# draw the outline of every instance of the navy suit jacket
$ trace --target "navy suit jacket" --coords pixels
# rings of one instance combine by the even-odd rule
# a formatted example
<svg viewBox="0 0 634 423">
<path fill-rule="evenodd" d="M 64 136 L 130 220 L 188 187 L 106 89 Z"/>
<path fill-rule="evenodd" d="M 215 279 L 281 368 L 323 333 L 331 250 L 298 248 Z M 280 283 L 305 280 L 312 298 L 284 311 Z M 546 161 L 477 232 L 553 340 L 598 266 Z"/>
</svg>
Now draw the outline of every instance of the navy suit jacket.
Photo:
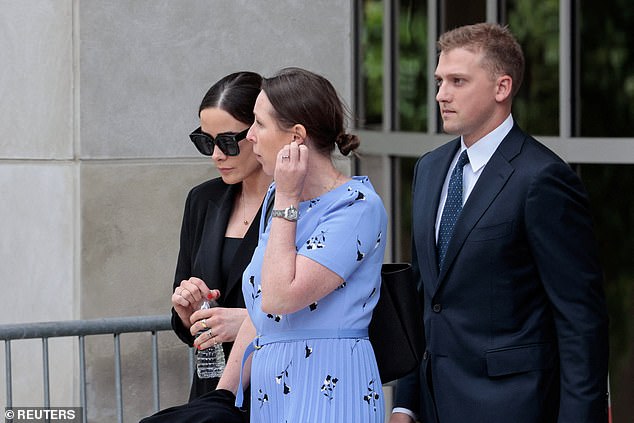
<svg viewBox="0 0 634 423">
<path fill-rule="evenodd" d="M 437 268 L 435 222 L 442 188 L 450 163 L 460 147 L 460 139 L 456 139 L 421 157 L 416 165 L 413 190 L 413 243 L 412 260 L 424 310 L 426 353 L 419 369 L 398 382 L 395 405 L 418 412 L 422 422 L 469 423 L 594 423 L 607 421 L 608 322 L 600 268 L 587 195 L 578 177 L 565 162 L 515 125 L 487 163 L 471 193 L 456 224 L 442 269 Z"/>
<path fill-rule="evenodd" d="M 182 280 L 197 277 L 203 280 L 210 289 L 220 289 L 221 295 L 218 301 L 221 307 L 230 307 L 245 308 L 241 284 L 243 271 L 249 263 L 258 241 L 258 232 L 261 209 L 254 218 L 231 263 L 227 280 L 223 281 L 221 275 L 222 250 L 227 226 L 236 196 L 240 191 L 240 184 L 231 185 L 225 184 L 220 177 L 195 186 L 187 196 L 181 231 L 180 248 L 174 281 L 173 289 L 179 286 Z M 195 373 L 189 400 L 215 389 L 218 379 L 199 379 Z M 194 339 L 189 330 L 185 328 L 175 310 L 172 307 L 172 327 L 179 338 L 191 347 Z M 226 358 L 228 357 L 233 343 L 223 343 Z"/>
</svg>

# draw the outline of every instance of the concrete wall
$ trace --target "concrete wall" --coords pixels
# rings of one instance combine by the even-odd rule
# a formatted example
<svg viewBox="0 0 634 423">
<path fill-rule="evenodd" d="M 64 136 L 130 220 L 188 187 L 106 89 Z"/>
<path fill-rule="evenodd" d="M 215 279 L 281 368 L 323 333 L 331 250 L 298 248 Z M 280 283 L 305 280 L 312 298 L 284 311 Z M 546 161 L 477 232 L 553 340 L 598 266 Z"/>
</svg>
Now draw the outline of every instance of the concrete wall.
<svg viewBox="0 0 634 423">
<path fill-rule="evenodd" d="M 0 281 L 2 292 L 0 299 L 0 322 L 9 323 L 72 319 L 78 317 L 78 300 L 76 279 L 78 220 L 79 213 L 77 168 L 74 162 L 74 119 L 72 1 L 35 1 L 27 2 L 3 0 L 0 5 L 0 172 Z M 40 405 L 43 397 L 42 376 L 41 341 L 24 341 L 13 345 L 12 352 L 14 378 L 13 391 L 15 404 Z M 65 339 L 50 343 L 51 359 L 61 359 L 59 366 L 51 370 L 51 377 L 64 386 L 74 387 L 75 371 L 66 357 L 73 357 L 76 350 L 71 341 Z M 51 402 L 70 405 L 73 389 L 52 393 Z M 2 386 L 0 390 L 0 405 L 5 404 L 4 364 L 2 365 Z M 4 363 L 4 347 L 0 356 Z"/>
<path fill-rule="evenodd" d="M 0 323 L 9 323 L 160 314 L 167 314 L 184 201 L 190 187 L 216 175 L 210 161 L 197 155 L 186 134 L 197 126 L 197 106 L 208 87 L 225 74 L 239 70 L 255 70 L 267 75 L 287 65 L 302 66 L 328 77 L 346 100 L 351 99 L 351 2 L 338 0 L 307 1 L 281 0 L 254 1 L 244 0 L 0 0 L 0 181 L 0 281 L 3 293 L 0 302 Z M 151 412 L 149 335 L 123 335 L 122 339 L 125 421 L 134 421 Z M 89 422 L 109 422 L 114 419 L 113 344 L 111 336 L 87 339 Z M 40 341 L 13 342 L 13 406 L 42 405 Z M 161 368 L 161 408 L 186 401 L 188 390 L 186 349 L 171 333 L 159 334 Z M 78 405 L 77 344 L 72 340 L 51 340 L 51 405 Z M 0 406 L 5 402 L 5 383 L 0 384 Z"/>
</svg>

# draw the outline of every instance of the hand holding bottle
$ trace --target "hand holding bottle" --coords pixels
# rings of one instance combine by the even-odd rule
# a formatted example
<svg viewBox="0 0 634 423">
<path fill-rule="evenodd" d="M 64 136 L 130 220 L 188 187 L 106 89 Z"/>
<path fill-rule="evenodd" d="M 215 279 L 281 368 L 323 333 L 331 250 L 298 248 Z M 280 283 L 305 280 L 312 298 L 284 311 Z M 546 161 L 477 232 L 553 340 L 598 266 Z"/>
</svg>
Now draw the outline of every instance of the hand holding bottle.
<svg viewBox="0 0 634 423">
<path fill-rule="evenodd" d="M 199 309 L 204 298 L 211 294 L 213 299 L 217 299 L 220 295 L 219 290 L 210 290 L 202 279 L 192 277 L 182 281 L 180 285 L 175 289 L 171 299 L 174 309 L 180 318 L 183 324 L 186 328 L 190 328 L 192 324 L 191 317 L 193 313 Z"/>
<path fill-rule="evenodd" d="M 222 343 L 217 343 L 214 339 L 212 328 L 206 324 L 206 319 L 201 320 L 203 328 L 196 335 L 196 340 L 202 339 L 206 341 L 214 341 L 210 347 L 202 348 L 200 342 L 197 347 L 198 348 L 196 360 L 197 370 L 198 377 L 202 379 L 209 378 L 219 378 L 224 370 L 226 362 Z M 218 306 L 218 304 L 213 298 L 211 291 L 203 301 L 200 310 L 207 310 Z"/>
</svg>

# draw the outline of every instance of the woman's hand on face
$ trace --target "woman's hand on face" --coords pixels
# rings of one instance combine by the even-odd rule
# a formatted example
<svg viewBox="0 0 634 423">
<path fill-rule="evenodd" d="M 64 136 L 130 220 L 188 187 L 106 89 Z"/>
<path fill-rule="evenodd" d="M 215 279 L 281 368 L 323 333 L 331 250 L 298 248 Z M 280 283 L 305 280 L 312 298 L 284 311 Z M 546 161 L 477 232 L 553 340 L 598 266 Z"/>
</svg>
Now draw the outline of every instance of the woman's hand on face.
<svg viewBox="0 0 634 423">
<path fill-rule="evenodd" d="M 192 313 L 199 309 L 203 298 L 207 298 L 210 294 L 212 298 L 217 298 L 220 294 L 218 290 L 211 291 L 201 279 L 194 277 L 181 281 L 181 284 L 175 289 L 171 299 L 172 305 L 186 328 L 191 328 L 190 317 Z"/>
<path fill-rule="evenodd" d="M 309 151 L 305 144 L 299 144 L 293 140 L 290 144 L 286 145 L 278 152 L 274 174 L 274 178 L 276 185 L 276 193 L 284 194 L 292 198 L 299 198 L 302 192 L 306 175 L 308 169 Z"/>
<path fill-rule="evenodd" d="M 195 311 L 190 318 L 191 322 L 190 333 L 194 336 L 203 331 L 203 334 L 194 341 L 194 347 L 201 346 L 203 349 L 213 345 L 214 343 L 231 342 L 235 341 L 239 329 L 247 315 L 246 309 L 240 308 L 233 308 L 216 307 L 209 309 Z"/>
</svg>

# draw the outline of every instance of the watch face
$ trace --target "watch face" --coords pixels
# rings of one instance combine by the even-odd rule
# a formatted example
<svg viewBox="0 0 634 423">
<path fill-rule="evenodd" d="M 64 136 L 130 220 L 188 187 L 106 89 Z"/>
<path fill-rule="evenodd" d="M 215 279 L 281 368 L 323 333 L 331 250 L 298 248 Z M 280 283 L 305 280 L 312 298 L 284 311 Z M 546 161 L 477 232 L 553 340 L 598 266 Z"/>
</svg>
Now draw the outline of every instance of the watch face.
<svg viewBox="0 0 634 423">
<path fill-rule="evenodd" d="M 287 214 L 287 218 L 293 220 L 297 220 L 298 216 L 298 211 L 296 208 L 291 206 L 292 207 L 287 208 L 286 210 Z"/>
<path fill-rule="evenodd" d="M 298 209 L 291 205 L 291 206 L 285 209 L 281 210 L 272 210 L 272 216 L 275 217 L 280 217 L 290 221 L 296 221 L 298 218 Z"/>
</svg>

